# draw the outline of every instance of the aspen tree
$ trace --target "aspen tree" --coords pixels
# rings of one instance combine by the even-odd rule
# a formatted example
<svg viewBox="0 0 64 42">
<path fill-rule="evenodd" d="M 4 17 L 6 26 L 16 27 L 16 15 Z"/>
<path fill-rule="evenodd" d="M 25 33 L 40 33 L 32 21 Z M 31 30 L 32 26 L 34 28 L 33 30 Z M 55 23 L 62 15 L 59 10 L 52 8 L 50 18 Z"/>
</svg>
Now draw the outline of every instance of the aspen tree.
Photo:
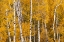
<svg viewBox="0 0 64 42">
<path fill-rule="evenodd" d="M 20 30 L 20 34 L 21 42 L 24 42 L 22 31 L 22 24 L 21 26 L 22 22 L 22 15 L 21 11 L 23 10 L 20 10 L 20 0 L 17 0 L 17 1 L 16 5 L 17 3 L 16 7 L 16 11 L 17 13 L 19 26 Z"/>
<path fill-rule="evenodd" d="M 46 22 L 45 22 L 44 26 L 45 24 L 46 42 L 48 42 L 48 36 L 47 36 L 47 26 L 46 26 Z M 45 20 L 46 21 L 46 20 Z"/>
<path fill-rule="evenodd" d="M 60 42 L 60 34 L 58 32 L 58 28 L 57 31 L 57 36 L 58 42 Z M 56 28 L 58 25 L 58 16 L 57 14 L 56 21 Z M 56 6 L 56 7 L 60 6 L 62 2 L 62 0 L 59 2 L 61 3 Z"/>
<path fill-rule="evenodd" d="M 59 37 L 58 42 L 60 42 L 60 33 L 58 36 L 58 39 Z"/>
<path fill-rule="evenodd" d="M 8 22 L 8 17 L 7 18 L 7 28 L 8 32 L 9 42 L 11 42 L 11 39 L 9 30 L 10 22 Z M 6 16 L 8 16 L 8 11 L 7 9 L 6 12 Z"/>
<path fill-rule="evenodd" d="M 34 22 L 34 42 L 35 42 L 35 20 Z"/>
<path fill-rule="evenodd" d="M 57 8 L 62 2 L 61 0 L 60 4 L 56 5 L 56 6 L 54 10 L 54 20 L 53 24 L 54 36 L 54 41 L 56 42 L 56 32 L 55 23 L 57 28 L 57 24 L 58 20 L 55 19 L 58 19 L 57 16 L 56 12 Z M 58 37 L 58 30 L 57 32 L 57 39 Z"/>
<path fill-rule="evenodd" d="M 15 23 L 16 15 L 15 17 L 16 13 L 15 7 L 16 3 L 15 0 L 14 1 L 14 39 L 13 37 L 14 41 L 15 42 L 16 42 L 16 21 Z"/>
<path fill-rule="evenodd" d="M 38 19 L 38 42 L 40 42 L 40 23 Z"/>
<path fill-rule="evenodd" d="M 30 42 L 31 42 L 31 34 L 32 30 L 31 32 L 32 26 L 32 0 L 30 0 Z"/>
<path fill-rule="evenodd" d="M 38 19 L 38 42 L 40 42 L 40 23 Z M 38 1 L 38 15 L 39 13 L 39 0 Z"/>
</svg>

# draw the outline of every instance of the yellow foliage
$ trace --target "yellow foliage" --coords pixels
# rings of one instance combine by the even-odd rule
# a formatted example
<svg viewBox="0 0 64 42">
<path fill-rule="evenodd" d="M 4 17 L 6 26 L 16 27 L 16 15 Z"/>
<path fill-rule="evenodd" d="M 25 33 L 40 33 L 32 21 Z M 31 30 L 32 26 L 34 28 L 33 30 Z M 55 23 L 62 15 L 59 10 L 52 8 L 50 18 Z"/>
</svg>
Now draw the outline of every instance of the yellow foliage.
<svg viewBox="0 0 64 42">
<path fill-rule="evenodd" d="M 27 22 L 23 23 L 22 24 L 22 30 L 24 37 L 31 35 L 30 34 L 30 23 L 25 23 Z"/>
<path fill-rule="evenodd" d="M 38 34 L 37 36 L 38 32 L 38 23 L 37 22 L 39 19 L 40 25 L 39 29 L 40 27 L 40 36 L 41 42 L 46 42 L 46 37 L 45 24 L 43 23 L 46 23 L 46 27 L 48 31 L 47 30 L 48 39 L 47 37 L 48 41 L 49 42 L 54 42 L 53 37 L 54 39 L 54 30 L 52 30 L 53 28 L 53 24 L 54 20 L 53 22 L 54 18 L 54 15 L 55 11 L 54 11 L 56 7 L 56 9 L 56 17 L 57 17 L 58 14 L 58 18 L 57 18 L 56 18 L 55 23 L 54 27 L 57 29 L 60 35 L 60 41 L 63 42 L 64 42 L 64 0 L 62 0 L 62 1 L 61 5 L 60 5 L 59 4 L 61 0 L 38 0 L 40 1 L 36 0 L 32 0 L 32 22 L 31 20 L 32 24 L 32 25 L 31 29 L 32 27 L 31 31 L 32 29 L 31 35 L 32 33 L 31 37 L 32 35 L 32 42 L 33 42 L 34 36 L 36 37 L 36 42 L 38 42 L 37 38 L 38 40 Z M 14 4 L 14 0 L 4 0 L 0 0 L 0 42 L 7 42 L 9 40 L 8 37 L 8 31 L 9 29 L 11 39 L 13 39 L 14 33 L 14 6 L 13 8 Z M 22 18 L 21 23 L 21 27 L 24 40 L 25 38 L 26 40 L 26 42 L 29 42 L 30 38 L 29 40 L 30 34 L 30 11 L 31 13 L 30 9 L 31 11 L 30 7 L 31 9 L 30 0 L 19 0 L 21 1 L 20 4 L 21 2 L 20 6 L 21 4 L 20 8 L 22 16 L 21 20 Z M 20 29 L 18 19 L 17 13 L 15 14 L 16 20 L 15 18 L 16 26 L 16 42 L 20 42 Z M 10 22 L 9 27 L 8 29 L 7 25 L 7 22 Z M 6 16 L 6 8 L 8 11 L 8 16 Z M 56 21 L 57 19 L 58 19 L 57 23 L 58 21 L 58 24 L 56 24 Z M 56 25 L 58 26 L 56 28 L 55 24 Z M 56 6 L 58 5 L 59 5 L 57 8 Z M 8 21 L 7 19 L 8 17 Z M 56 41 L 58 41 L 57 39 Z M 14 42 L 13 40 L 12 42 Z M 16 1 L 18 0 L 15 0 Z"/>
</svg>

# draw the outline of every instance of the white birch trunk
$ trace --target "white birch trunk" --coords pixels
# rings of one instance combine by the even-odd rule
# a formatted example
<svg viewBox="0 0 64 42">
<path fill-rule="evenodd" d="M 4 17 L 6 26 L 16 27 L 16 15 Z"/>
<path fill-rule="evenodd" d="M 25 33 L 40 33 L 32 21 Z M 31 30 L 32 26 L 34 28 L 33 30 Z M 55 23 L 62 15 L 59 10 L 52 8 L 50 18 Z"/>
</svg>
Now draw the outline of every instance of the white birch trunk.
<svg viewBox="0 0 64 42">
<path fill-rule="evenodd" d="M 54 23 L 53 23 L 54 25 L 56 20 L 56 27 L 57 29 L 58 19 L 58 15 L 56 13 L 57 8 L 62 2 L 61 0 L 60 4 L 57 5 L 54 12 Z M 55 35 L 56 37 L 55 33 L 55 29 L 54 32 L 54 41 L 55 39 Z M 58 29 L 57 32 L 57 39 L 59 39 L 58 36 Z M 53 26 L 53 28 L 54 28 L 54 27 Z"/>
<path fill-rule="evenodd" d="M 13 37 L 14 41 L 15 42 L 16 42 L 16 27 L 15 18 L 16 20 L 15 15 L 16 15 L 15 10 L 15 3 L 16 5 L 15 0 L 14 1 L 14 39 Z"/>
<path fill-rule="evenodd" d="M 35 32 L 34 34 L 34 42 L 35 42 Z"/>
<path fill-rule="evenodd" d="M 9 27 L 10 23 L 8 21 L 8 17 L 7 19 L 7 25 L 8 35 L 9 39 L 8 37 L 9 41 L 10 42 L 11 42 L 10 32 L 9 31 Z M 8 15 L 8 10 L 6 10 L 6 18 Z"/>
<path fill-rule="evenodd" d="M 9 31 L 9 27 L 8 25 L 8 30 L 9 42 L 11 42 L 10 32 Z M 9 24 L 10 26 L 10 23 Z"/>
<path fill-rule="evenodd" d="M 38 19 L 38 42 L 40 42 L 40 21 Z M 39 12 L 39 0 L 38 1 L 38 14 Z"/>
<path fill-rule="evenodd" d="M 30 7 L 31 5 L 30 10 L 30 42 L 32 42 L 31 39 L 31 34 L 32 30 L 31 32 L 32 26 L 32 0 L 30 0 Z"/>
<path fill-rule="evenodd" d="M 59 34 L 57 29 L 57 39 L 59 39 Z"/>
<path fill-rule="evenodd" d="M 24 42 L 22 31 L 22 24 L 21 26 L 22 20 L 22 14 L 20 8 L 20 0 L 17 0 L 16 6 L 17 16 L 18 16 L 18 20 L 20 31 L 20 35 L 21 41 L 19 42 Z"/>
<path fill-rule="evenodd" d="M 38 42 L 40 42 L 40 22 L 38 20 Z"/>
<path fill-rule="evenodd" d="M 35 42 L 35 26 L 34 27 L 34 42 Z M 35 25 L 35 23 L 33 24 Z"/>
<path fill-rule="evenodd" d="M 58 26 L 58 14 L 56 14 L 56 29 Z M 58 28 L 57 31 L 57 39 L 59 39 L 58 36 Z"/>
<path fill-rule="evenodd" d="M 55 42 L 55 36 L 56 38 L 55 31 L 55 26 L 56 14 L 56 10 L 55 8 L 54 17 L 53 25 L 54 35 L 54 42 Z"/>
<path fill-rule="evenodd" d="M 46 38 L 46 42 L 48 42 L 48 39 L 47 30 L 46 26 L 47 28 L 46 23 L 45 21 L 45 26 Z"/>
<path fill-rule="evenodd" d="M 58 42 L 60 42 L 60 35 L 59 33 L 59 38 Z"/>
<path fill-rule="evenodd" d="M 47 29 L 46 30 L 46 42 L 48 42 L 48 40 Z"/>
<path fill-rule="evenodd" d="M 58 42 L 60 42 L 60 36 L 58 32 L 58 28 L 57 31 L 57 36 Z M 58 24 L 58 14 L 56 20 L 56 25 L 59 25 Z M 62 1 L 63 0 L 61 0 L 60 5 L 59 3 L 56 7 L 56 10 L 58 6 L 61 5 Z M 58 26 L 56 26 L 56 27 L 57 27 Z"/>
<path fill-rule="evenodd" d="M 55 42 L 56 35 L 54 34 L 56 33 L 55 30 L 56 32 L 55 27 L 54 25 L 56 24 L 56 28 L 57 27 L 58 21 L 58 17 L 55 15 L 57 15 L 56 12 L 57 7 L 63 2 L 61 0 L 60 4 L 57 5 L 54 11 L 54 20 L 53 24 L 54 36 L 54 40 Z M 58 36 L 58 29 L 57 32 L 57 39 L 59 39 Z M 55 23 L 55 22 L 56 22 L 57 23 Z"/>
</svg>

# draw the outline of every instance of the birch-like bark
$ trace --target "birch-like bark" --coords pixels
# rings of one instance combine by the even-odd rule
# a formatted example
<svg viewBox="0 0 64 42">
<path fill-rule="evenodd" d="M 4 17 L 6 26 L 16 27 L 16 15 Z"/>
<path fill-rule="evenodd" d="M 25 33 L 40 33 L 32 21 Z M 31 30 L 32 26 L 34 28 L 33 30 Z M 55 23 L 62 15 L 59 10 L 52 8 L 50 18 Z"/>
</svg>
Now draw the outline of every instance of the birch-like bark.
<svg viewBox="0 0 64 42">
<path fill-rule="evenodd" d="M 9 29 L 10 23 L 8 21 L 8 17 L 7 20 L 7 25 L 8 35 L 9 39 L 8 37 L 9 41 L 10 42 L 11 42 L 11 39 Z M 6 10 L 6 18 L 8 15 L 8 10 Z"/>
<path fill-rule="evenodd" d="M 38 19 L 38 42 L 40 42 L 40 21 Z M 39 0 L 38 1 L 38 14 L 39 12 Z"/>
<path fill-rule="evenodd" d="M 16 20 L 15 14 L 16 16 L 15 7 L 15 3 L 16 5 L 15 0 L 14 1 L 14 39 L 13 37 L 14 41 L 15 42 L 16 42 L 16 27 L 15 18 Z"/>
<path fill-rule="evenodd" d="M 31 42 L 31 34 L 32 30 L 31 32 L 32 26 L 32 0 L 30 0 L 30 42 Z"/>
<path fill-rule="evenodd" d="M 35 31 L 34 33 L 34 42 L 35 42 Z"/>
<path fill-rule="evenodd" d="M 56 14 L 56 29 L 58 26 L 58 14 Z M 57 39 L 59 39 L 58 36 L 58 28 L 57 31 Z"/>
<path fill-rule="evenodd" d="M 34 22 L 34 42 L 35 42 L 35 20 Z"/>
<path fill-rule="evenodd" d="M 62 2 L 62 0 L 61 0 L 60 4 L 56 5 L 54 12 L 54 20 L 53 24 L 54 36 L 54 41 L 56 41 L 56 29 L 58 22 L 58 18 L 56 12 L 57 8 Z M 57 33 L 57 39 L 59 39 L 58 36 L 58 30 Z M 55 26 L 56 23 L 56 28 Z"/>
<path fill-rule="evenodd" d="M 59 36 L 58 34 L 59 38 L 58 42 L 60 42 L 60 33 Z"/>
<path fill-rule="evenodd" d="M 45 23 L 45 28 L 46 38 L 46 42 L 48 42 L 48 38 L 47 31 L 46 21 Z"/>
<path fill-rule="evenodd" d="M 54 33 L 54 42 L 55 42 L 55 26 L 56 14 L 56 10 L 55 8 L 54 17 L 53 27 Z"/>
<path fill-rule="evenodd" d="M 60 36 L 57 28 L 57 36 L 58 42 L 60 42 Z M 56 24 L 58 27 L 58 14 L 56 20 Z M 59 4 L 55 7 L 59 7 L 57 6 L 61 5 L 62 1 L 63 0 L 61 0 L 60 4 Z"/>
<path fill-rule="evenodd" d="M 22 24 L 21 26 L 22 22 L 22 14 L 20 8 L 20 0 L 17 0 L 17 1 L 16 5 L 17 3 L 16 8 L 18 19 L 18 21 L 20 29 L 20 34 L 21 42 L 24 42 L 22 31 Z"/>
<path fill-rule="evenodd" d="M 11 42 L 11 39 L 9 30 L 9 26 L 8 25 L 8 30 L 9 42 Z M 9 24 L 10 26 L 10 21 Z"/>
<path fill-rule="evenodd" d="M 38 42 L 40 42 L 40 22 L 38 20 Z"/>
</svg>

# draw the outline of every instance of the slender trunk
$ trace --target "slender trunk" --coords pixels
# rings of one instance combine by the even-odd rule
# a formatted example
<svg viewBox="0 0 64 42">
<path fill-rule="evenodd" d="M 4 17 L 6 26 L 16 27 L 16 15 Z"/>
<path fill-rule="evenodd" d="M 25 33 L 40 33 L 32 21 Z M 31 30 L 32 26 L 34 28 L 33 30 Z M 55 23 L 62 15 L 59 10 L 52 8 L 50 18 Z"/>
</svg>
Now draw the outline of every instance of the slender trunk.
<svg viewBox="0 0 64 42">
<path fill-rule="evenodd" d="M 38 42 L 40 42 L 40 22 L 38 20 Z"/>
<path fill-rule="evenodd" d="M 10 32 L 9 31 L 9 27 L 8 25 L 8 30 L 9 42 L 11 42 Z M 10 23 L 9 24 L 10 26 Z"/>
<path fill-rule="evenodd" d="M 26 36 L 25 38 L 25 42 L 26 42 Z"/>
<path fill-rule="evenodd" d="M 38 19 L 38 42 L 40 42 L 40 21 Z M 39 0 L 38 1 L 38 15 L 39 13 Z"/>
<path fill-rule="evenodd" d="M 22 22 L 21 19 L 22 21 L 22 14 L 20 8 L 20 0 L 18 0 L 16 4 L 17 4 L 16 7 L 17 14 L 18 18 L 18 21 L 20 29 L 20 34 L 21 42 L 24 42 L 22 31 L 22 24 L 21 26 Z"/>
<path fill-rule="evenodd" d="M 34 33 L 34 42 L 35 42 L 35 31 Z"/>
<path fill-rule="evenodd" d="M 58 26 L 58 14 L 56 14 L 56 29 Z M 58 28 L 57 31 L 57 39 L 59 39 L 58 36 Z"/>
<path fill-rule="evenodd" d="M 63 2 L 61 0 L 60 4 L 56 5 L 54 12 L 54 20 L 53 24 L 54 36 L 54 41 L 56 41 L 56 30 L 58 22 L 58 17 L 56 13 L 56 10 L 58 6 Z M 57 32 L 57 39 L 59 39 L 58 36 L 58 29 Z M 56 23 L 56 28 L 55 26 Z"/>
<path fill-rule="evenodd" d="M 46 23 L 45 22 L 45 26 L 46 36 L 46 42 L 48 42 L 48 38 L 47 29 Z"/>
<path fill-rule="evenodd" d="M 56 18 L 56 25 L 57 31 L 56 29 L 57 32 L 57 36 L 56 34 L 57 38 L 58 42 L 59 42 L 59 34 L 57 26 L 58 28 L 58 14 L 55 15 L 57 15 Z"/>
<path fill-rule="evenodd" d="M 56 35 L 55 30 L 55 26 L 56 14 L 56 10 L 55 8 L 54 17 L 53 25 L 54 35 L 54 42 L 55 42 Z"/>
<path fill-rule="evenodd" d="M 60 42 L 60 35 L 59 33 L 59 38 L 58 42 Z"/>
<path fill-rule="evenodd" d="M 46 38 L 46 42 L 48 42 L 48 40 L 47 29 L 46 22 L 45 24 L 45 28 Z"/>
<path fill-rule="evenodd" d="M 57 28 L 57 36 L 58 42 L 60 42 L 60 36 Z M 57 13 L 56 22 L 56 27 L 58 27 L 58 15 Z M 61 5 L 62 1 L 62 0 L 59 2 L 61 3 L 57 5 L 56 8 L 56 10 L 58 6 Z"/>
<path fill-rule="evenodd" d="M 32 30 L 31 32 L 32 26 L 32 0 L 30 0 L 30 6 L 31 4 L 30 11 L 30 42 L 31 42 L 31 34 Z"/>
<path fill-rule="evenodd" d="M 10 23 L 8 21 L 8 17 L 7 19 L 7 28 L 8 32 L 9 42 L 11 42 L 10 34 L 9 29 Z M 6 10 L 6 18 L 8 15 L 8 10 Z"/>
<path fill-rule="evenodd" d="M 14 39 L 13 37 L 14 41 L 15 42 L 16 42 L 16 27 L 15 18 L 16 20 L 15 15 L 16 15 L 15 10 L 15 3 L 16 5 L 15 0 L 14 1 Z"/>
</svg>

